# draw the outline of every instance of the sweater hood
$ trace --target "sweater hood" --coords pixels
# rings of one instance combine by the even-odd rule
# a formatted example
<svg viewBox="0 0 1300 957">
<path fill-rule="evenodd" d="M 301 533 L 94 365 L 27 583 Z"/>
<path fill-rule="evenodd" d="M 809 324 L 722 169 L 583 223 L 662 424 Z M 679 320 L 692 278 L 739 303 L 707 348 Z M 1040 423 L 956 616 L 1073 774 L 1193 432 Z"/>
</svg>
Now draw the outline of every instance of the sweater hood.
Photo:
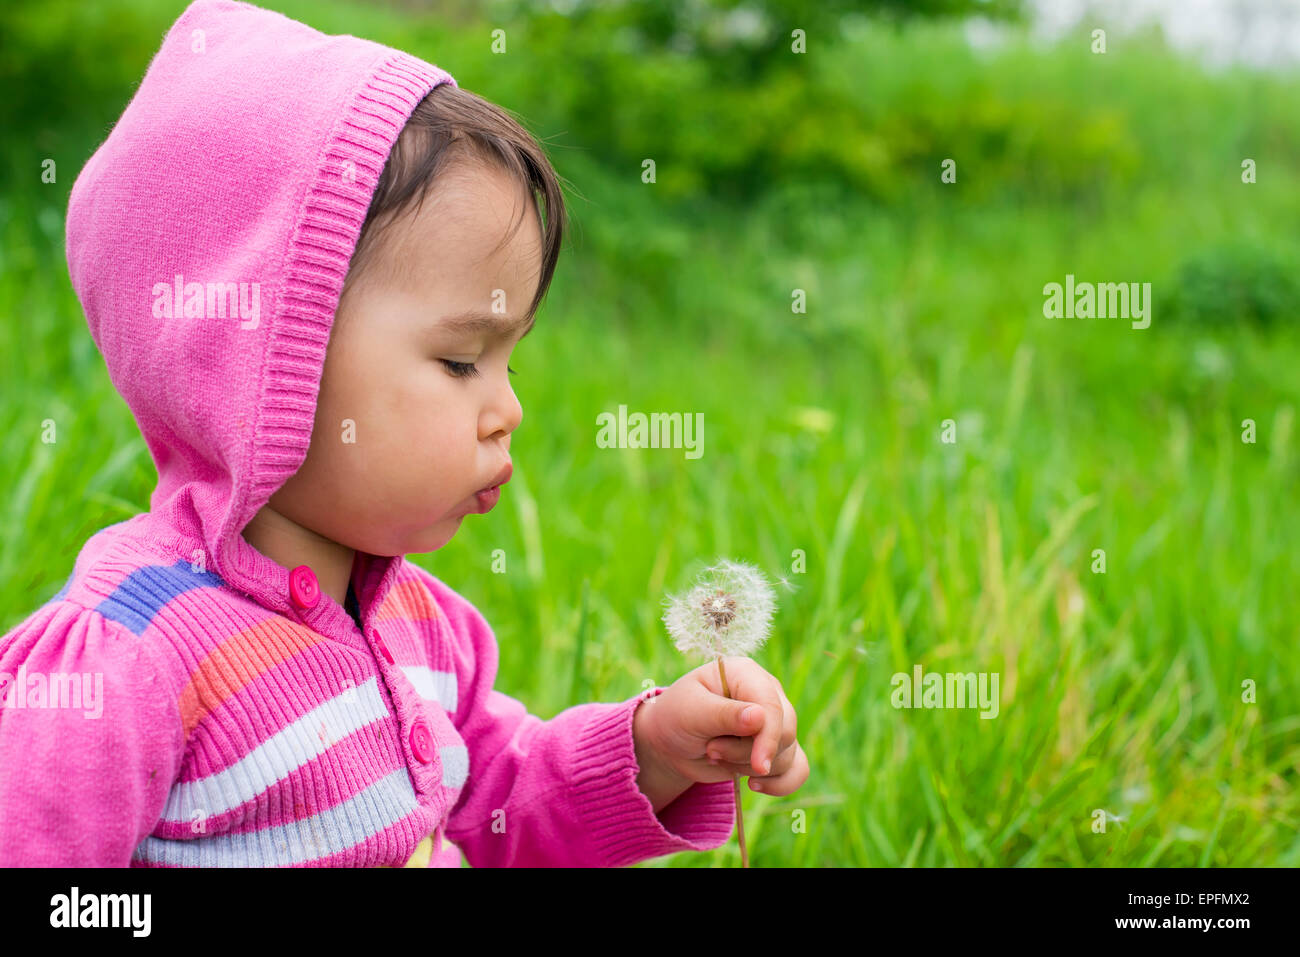
<svg viewBox="0 0 1300 957">
<path fill-rule="evenodd" d="M 184 558 L 281 613 L 300 614 L 290 603 L 289 572 L 242 539 L 244 526 L 306 459 L 331 325 L 359 234 L 388 154 L 416 104 L 436 85 L 457 83 L 446 71 L 403 52 L 351 35 L 327 35 L 275 12 L 232 0 L 197 0 L 172 25 L 122 116 L 80 172 L 71 190 L 66 227 L 70 278 L 111 379 L 138 423 L 159 476 L 147 513 L 121 524 L 145 523 L 151 538 L 172 543 Z M 359 555 L 353 581 L 391 582 L 403 558 Z"/>
</svg>

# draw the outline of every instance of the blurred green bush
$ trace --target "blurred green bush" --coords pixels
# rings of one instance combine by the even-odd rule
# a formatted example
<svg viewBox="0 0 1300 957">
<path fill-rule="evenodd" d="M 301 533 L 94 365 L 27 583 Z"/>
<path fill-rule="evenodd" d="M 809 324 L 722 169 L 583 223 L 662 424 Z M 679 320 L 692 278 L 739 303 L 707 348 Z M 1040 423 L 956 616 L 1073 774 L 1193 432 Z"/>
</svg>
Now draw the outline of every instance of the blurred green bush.
<svg viewBox="0 0 1300 957">
<path fill-rule="evenodd" d="M 1239 320 L 1268 325 L 1285 321 L 1294 324 L 1300 317 L 1300 258 L 1276 246 L 1246 241 L 1227 241 L 1189 256 L 1180 267 L 1169 291 L 1167 301 L 1168 314 L 1173 318 L 1214 326 L 1225 326 Z"/>
</svg>

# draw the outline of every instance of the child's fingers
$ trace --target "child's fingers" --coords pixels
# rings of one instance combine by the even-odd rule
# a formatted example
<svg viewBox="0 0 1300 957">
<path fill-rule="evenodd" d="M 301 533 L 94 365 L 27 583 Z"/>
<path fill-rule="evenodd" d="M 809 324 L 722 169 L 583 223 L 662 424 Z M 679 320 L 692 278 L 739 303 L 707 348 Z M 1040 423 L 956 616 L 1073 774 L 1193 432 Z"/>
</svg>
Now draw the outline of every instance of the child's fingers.
<svg viewBox="0 0 1300 957">
<path fill-rule="evenodd" d="M 746 769 L 744 773 L 753 774 L 753 769 L 750 765 L 754 741 L 752 737 L 721 736 L 709 740 L 705 747 L 705 759 L 712 761 L 716 758 L 717 762 L 744 765 Z"/>
<path fill-rule="evenodd" d="M 771 767 L 766 775 L 757 775 L 752 763 L 754 739 L 750 738 L 721 737 L 712 739 L 705 745 L 705 760 L 713 763 L 711 759 L 713 755 L 717 756 L 717 766 L 729 769 L 746 776 L 774 777 L 789 770 L 795 758 L 796 752 L 793 746 L 781 751 L 773 758 Z"/>
<path fill-rule="evenodd" d="M 799 789 L 808 778 L 810 769 L 809 763 L 805 754 L 796 742 L 792 750 L 795 752 L 788 769 L 784 773 L 760 777 L 751 777 L 749 781 L 750 789 L 773 796 L 782 796 L 790 794 Z"/>
<path fill-rule="evenodd" d="M 708 768 L 710 772 L 717 772 L 718 780 L 727 780 L 737 776 L 748 781 L 751 790 L 760 790 L 753 787 L 753 782 L 774 782 L 780 778 L 780 774 L 775 774 L 763 776 L 755 775 L 751 766 L 747 763 L 722 762 L 716 765 L 709 763 Z M 768 793 L 772 793 L 765 787 L 761 789 Z M 745 782 L 741 781 L 743 787 Z"/>
</svg>

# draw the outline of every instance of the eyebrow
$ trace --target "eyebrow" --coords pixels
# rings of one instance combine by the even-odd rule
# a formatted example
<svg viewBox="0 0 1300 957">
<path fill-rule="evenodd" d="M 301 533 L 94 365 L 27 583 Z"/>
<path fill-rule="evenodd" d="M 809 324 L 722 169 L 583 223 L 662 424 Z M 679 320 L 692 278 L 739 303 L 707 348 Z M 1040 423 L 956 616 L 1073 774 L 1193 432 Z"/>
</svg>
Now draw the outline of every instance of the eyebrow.
<svg viewBox="0 0 1300 957">
<path fill-rule="evenodd" d="M 524 328 L 523 337 L 527 335 L 536 323 L 534 318 L 524 317 L 508 320 L 503 316 L 478 310 L 469 310 L 464 312 L 444 316 L 438 322 L 439 328 L 458 333 L 476 333 L 487 332 L 507 339 Z"/>
</svg>

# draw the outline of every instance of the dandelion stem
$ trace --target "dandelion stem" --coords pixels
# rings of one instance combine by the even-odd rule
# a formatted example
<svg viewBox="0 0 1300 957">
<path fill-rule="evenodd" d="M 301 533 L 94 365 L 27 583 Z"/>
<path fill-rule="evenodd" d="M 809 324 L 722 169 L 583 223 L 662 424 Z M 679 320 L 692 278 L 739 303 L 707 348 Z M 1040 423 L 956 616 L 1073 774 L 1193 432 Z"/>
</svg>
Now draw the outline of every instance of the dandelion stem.
<svg viewBox="0 0 1300 957">
<path fill-rule="evenodd" d="M 733 774 L 733 780 L 736 809 L 736 815 L 738 834 L 738 839 L 741 855 L 743 868 L 748 868 L 748 861 L 747 850 L 744 838 L 740 778 L 740 774 Z M 722 657 L 720 655 L 717 659 L 724 696 L 731 698 L 725 674 L 725 670 Z"/>
</svg>

